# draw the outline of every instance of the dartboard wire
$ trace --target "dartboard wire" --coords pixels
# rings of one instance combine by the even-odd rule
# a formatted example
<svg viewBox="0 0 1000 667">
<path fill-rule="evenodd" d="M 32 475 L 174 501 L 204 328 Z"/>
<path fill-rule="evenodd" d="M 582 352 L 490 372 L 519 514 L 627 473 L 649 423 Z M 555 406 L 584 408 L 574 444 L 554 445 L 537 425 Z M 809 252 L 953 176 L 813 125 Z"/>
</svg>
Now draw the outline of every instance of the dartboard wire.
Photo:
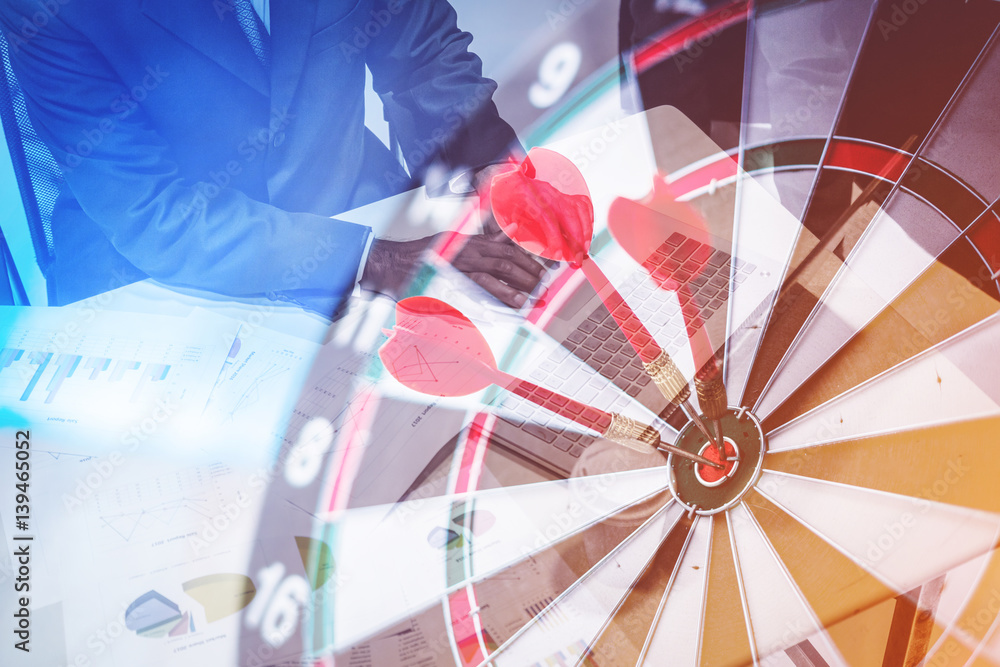
<svg viewBox="0 0 1000 667">
<path fill-rule="evenodd" d="M 970 235 L 972 230 L 972 224 L 970 227 L 963 235 L 966 241 L 983 262 L 988 269 L 992 270 L 994 265 L 992 262 L 1000 262 L 1000 258 L 991 260 L 983 255 L 982 250 L 973 240 Z M 990 221 L 996 223 L 1000 223 L 1000 217 L 997 212 L 1000 212 L 1000 196 L 999 196 L 984 213 L 981 217 L 988 220 L 990 215 L 994 216 Z M 996 287 L 1000 290 L 1000 266 L 991 273 L 990 278 Z M 978 217 L 976 223 L 981 222 Z"/>
<path fill-rule="evenodd" d="M 986 636 L 983 640 L 972 652 L 972 654 L 964 667 L 974 667 L 980 654 L 981 654 L 984 648 L 992 639 L 1000 622 L 1000 615 L 998 615 L 991 624 Z"/>
<path fill-rule="evenodd" d="M 623 593 L 618 601 L 608 613 L 607 619 L 594 634 L 588 642 L 587 646 L 578 658 L 573 667 L 583 667 L 586 660 L 592 658 L 592 651 L 596 644 L 612 622 L 616 613 L 620 610 L 634 590 L 637 584 L 648 571 L 654 562 L 657 554 L 665 545 L 673 533 L 684 522 L 685 514 L 680 513 L 664 534 L 656 548 L 652 552 L 646 562 L 635 577 L 630 587 Z"/>
<path fill-rule="evenodd" d="M 536 548 L 523 552 L 519 559 L 496 567 L 481 573 L 470 574 L 467 579 L 448 586 L 442 591 L 442 595 L 450 595 L 461 590 L 467 586 L 473 585 L 498 574 L 512 566 L 523 562 L 586 531 L 624 511 L 648 501 L 670 490 L 665 484 L 645 496 L 621 506 L 610 512 L 598 516 L 577 528 L 561 535 L 556 539 Z M 673 498 L 665 502 L 664 507 L 657 511 L 657 514 L 674 502 Z M 610 473 L 609 475 L 619 474 L 621 473 Z M 465 560 L 471 560 L 471 555 Z"/>
<path fill-rule="evenodd" d="M 944 256 L 964 241 L 970 243 L 986 267 L 989 263 L 969 236 L 979 231 L 978 224 L 990 221 L 1000 200 L 1000 196 L 991 202 L 984 200 L 966 184 L 961 185 L 984 205 L 983 210 L 964 230 L 946 215 L 936 204 L 923 195 L 904 187 L 892 194 L 904 193 L 921 201 L 941 215 L 942 219 L 953 226 L 957 233 L 935 256 L 929 256 L 926 265 L 912 274 L 911 278 L 888 295 L 878 294 L 885 303 L 876 308 L 854 327 L 853 333 L 832 346 L 824 348 L 826 356 L 803 380 L 807 380 L 818 372 L 858 335 L 881 315 L 900 297 L 935 266 L 935 261 Z M 869 233 L 875 234 L 875 227 L 881 228 L 881 215 L 889 215 L 883 212 L 876 216 L 865 230 L 855 247 L 826 288 L 822 298 L 801 329 L 794 342 L 795 347 L 801 347 L 803 342 L 799 337 L 805 338 L 814 333 L 807 327 L 815 327 L 814 319 L 821 314 L 821 305 L 829 305 L 831 295 L 841 288 L 841 277 L 849 271 L 855 279 L 861 279 L 848 263 L 857 253 L 866 251 L 861 245 Z M 787 364 L 793 360 L 794 351 L 790 344 L 784 359 L 774 373 L 773 380 Z M 766 410 L 761 410 L 765 417 L 775 411 L 794 395 L 793 391 Z M 884 210 L 888 209 L 891 197 L 885 203 Z M 758 405 L 765 398 L 762 392 Z M 954 182 L 961 183 L 956 177 L 952 176 Z M 872 289 L 872 294 L 881 291 Z"/>
<path fill-rule="evenodd" d="M 733 514 L 731 510 L 725 510 L 726 524 L 740 598 L 741 607 L 743 612 L 748 644 L 750 648 L 753 665 L 759 665 L 759 658 L 753 624 L 750 614 L 739 555 L 734 533 Z"/>
<path fill-rule="evenodd" d="M 474 416 L 466 430 L 461 449 L 452 459 L 453 467 L 449 479 L 450 491 L 467 493 L 465 500 L 453 502 L 451 514 L 452 520 L 463 514 L 470 516 L 473 526 L 475 521 L 475 496 L 473 492 L 478 487 L 486 452 L 489 446 L 489 436 L 497 418 L 487 413 L 479 413 Z M 456 621 L 452 614 L 452 607 L 457 606 L 471 620 L 475 637 L 482 655 L 488 655 L 479 616 L 473 610 L 478 608 L 475 598 L 475 592 L 471 583 L 444 598 L 443 606 L 446 611 L 445 621 L 448 634 L 455 656 L 461 658 L 458 646 L 458 639 L 455 635 Z M 462 564 L 463 581 L 469 581 L 472 576 L 472 539 L 468 534 L 462 542 L 463 555 Z M 445 558 L 446 581 L 450 578 L 452 562 L 450 558 Z M 466 665 L 466 660 L 459 660 L 456 665 Z"/>
<path fill-rule="evenodd" d="M 705 615 L 708 607 L 708 594 L 714 541 L 712 538 L 714 534 L 715 526 L 715 515 L 708 515 L 708 543 L 706 553 L 706 563 L 705 568 L 706 572 L 702 584 L 702 598 L 700 607 L 703 617 L 698 624 L 698 635 L 696 653 L 699 666 L 702 662 L 702 656 L 704 648 Z"/>
<path fill-rule="evenodd" d="M 873 31 L 878 0 L 873 0 L 867 22 L 848 73 L 838 104 L 838 110 L 834 117 L 829 131 L 825 138 L 824 146 L 819 159 L 809 194 L 802 210 L 799 214 L 800 232 L 790 244 L 781 278 L 777 283 L 780 287 L 791 268 L 791 264 L 801 231 L 801 221 L 805 220 L 821 176 L 824 164 L 833 141 L 835 130 L 843 115 L 850 86 L 860 61 L 859 55 L 869 35 Z M 771 320 L 779 294 L 775 294 L 770 308 L 763 321 L 753 350 L 750 354 L 752 358 L 756 358 Z M 740 199 L 737 198 L 735 213 L 733 240 L 733 256 L 735 256 L 740 230 Z M 745 398 L 745 394 L 752 370 L 752 365 L 745 375 L 738 394 L 739 398 L 737 404 L 742 405 Z M 728 357 L 728 335 L 727 337 L 726 359 Z"/>
<path fill-rule="evenodd" d="M 987 631 L 984 635 L 982 639 L 972 652 L 972 654 L 966 664 L 966 667 L 972 667 L 983 650 L 990 642 L 1000 626 L 1000 614 L 997 614 L 991 623 Z"/>
<path fill-rule="evenodd" d="M 442 615 L 444 619 L 445 631 L 452 654 L 453 661 L 456 666 L 461 666 L 465 664 L 461 657 L 457 639 L 454 633 L 454 626 L 450 606 L 450 599 L 446 596 L 439 600 L 442 608 Z"/>
<path fill-rule="evenodd" d="M 665 484 L 647 494 L 605 513 L 600 514 L 573 530 L 562 534 L 556 539 L 533 549 L 523 552 L 522 557 L 517 560 L 483 573 L 470 573 L 468 582 L 473 583 L 480 581 L 485 578 L 497 574 L 507 568 L 523 561 L 570 539 L 630 508 L 641 505 L 663 494 L 669 490 L 669 486 Z M 649 473 L 655 469 L 643 469 L 621 473 L 608 473 L 596 476 L 611 478 L 632 473 L 637 475 Z M 483 496 L 470 494 L 463 497 L 471 504 Z M 497 494 L 502 493 L 505 489 L 491 489 L 479 493 Z M 467 556 L 470 561 L 473 556 L 473 552 L 467 552 Z M 550 482 L 541 482 L 537 484 L 550 484 Z M 673 502 L 672 498 L 666 504 Z"/>
<path fill-rule="evenodd" d="M 865 493 L 875 494 L 890 499 L 925 500 L 932 505 L 962 513 L 971 518 L 976 518 L 992 522 L 1000 522 L 1000 511 L 990 511 L 953 503 L 937 500 L 926 499 L 903 493 L 898 493 L 865 486 L 782 471 L 769 469 L 764 471 L 770 476 L 785 477 L 802 481 L 812 484 L 825 485 L 851 491 L 861 491 Z M 760 487 L 756 485 L 755 490 L 763 495 L 770 501 L 780 506 L 778 501 Z M 798 517 L 793 511 L 781 506 L 784 510 Z M 798 520 L 805 525 L 805 519 Z"/>
<path fill-rule="evenodd" d="M 984 266 L 990 265 L 969 236 L 977 231 L 980 224 L 988 222 L 997 222 L 995 210 L 1000 204 L 1000 195 L 991 202 L 983 202 L 985 208 L 963 231 L 934 204 L 921 195 L 904 188 L 904 192 L 918 198 L 942 215 L 943 219 L 954 225 L 959 232 L 957 236 L 949 242 L 933 257 L 929 256 L 929 260 L 924 268 L 913 274 L 912 278 L 888 296 L 881 296 L 885 303 L 872 313 L 861 323 L 856 326 L 854 332 L 835 347 L 827 348 L 826 357 L 803 381 L 808 380 L 821 371 L 826 363 L 832 360 L 861 333 L 876 320 L 923 277 L 934 268 L 936 262 L 963 242 L 968 242 L 983 261 Z M 770 409 L 762 418 L 774 412 L 794 396 L 794 391 Z M 836 276 L 828 286 L 827 293 L 838 285 Z M 791 360 L 792 347 L 790 345 L 787 359 Z M 878 222 L 874 222 L 865 231 L 871 230 Z M 804 332 L 809 319 L 800 331 Z M 781 368 L 775 370 L 775 378 Z M 826 302 L 821 298 L 821 304 Z M 763 391 L 760 400 L 764 398 Z"/>
<path fill-rule="evenodd" d="M 832 539 L 803 519 L 758 486 L 754 488 L 764 498 L 783 511 L 801 525 L 818 537 L 829 546 L 838 552 L 848 560 L 862 569 L 886 588 L 899 594 L 905 593 L 883 577 L 862 560 L 857 558 L 851 554 L 836 541 Z"/>
<path fill-rule="evenodd" d="M 968 236 L 970 228 L 990 212 L 996 204 L 997 200 L 988 200 L 973 187 L 965 182 L 961 177 L 940 165 L 932 162 L 927 156 L 916 156 L 926 164 L 944 174 L 984 206 L 983 211 L 977 215 L 971 223 L 964 229 L 950 217 L 948 213 L 942 208 L 936 200 L 932 200 L 924 192 L 905 186 L 900 185 L 897 193 L 901 192 L 921 201 L 938 214 L 947 222 L 951 224 L 957 233 L 956 238 L 949 242 L 941 252 L 933 258 L 936 259 L 959 240 Z M 867 228 L 860 239 L 869 232 Z M 988 264 L 984 257 L 984 264 Z"/>
<path fill-rule="evenodd" d="M 574 581 L 548 604 L 535 616 L 506 640 L 477 667 L 496 667 L 493 662 L 531 628 L 535 626 L 572 593 L 582 586 L 597 571 L 617 556 L 630 541 L 646 529 L 676 503 L 672 498 L 620 542 L 580 577 Z"/>
<path fill-rule="evenodd" d="M 779 501 L 774 494 L 766 491 L 760 485 L 755 487 L 755 491 L 795 520 L 889 589 L 901 595 L 907 592 L 887 578 L 863 559 L 851 554 L 849 550 L 794 510 L 789 508 L 788 503 Z M 799 480 L 811 485 L 825 486 L 884 497 L 893 501 L 920 499 L 915 496 L 891 492 L 873 488 L 779 471 L 769 470 L 768 475 Z M 996 525 L 991 549 L 997 548 L 997 539 L 1000 535 L 1000 513 L 988 511 L 936 500 L 922 499 L 937 509 L 962 515 L 971 519 L 976 519 Z M 966 558 L 965 562 L 984 555 L 985 551 Z M 931 572 L 925 580 L 943 573 Z"/>
<path fill-rule="evenodd" d="M 447 487 L 453 495 L 463 494 L 467 495 L 477 490 L 482 467 L 489 444 L 488 435 L 492 430 L 498 417 L 488 412 L 477 412 L 467 421 L 467 425 L 464 430 L 464 437 L 460 438 L 461 445 L 452 457 L 452 466 L 449 472 Z"/>
<path fill-rule="evenodd" d="M 807 452 L 811 449 L 832 445 L 836 445 L 866 439 L 877 439 L 900 434 L 915 434 L 938 427 L 953 426 L 989 419 L 1000 415 L 1000 410 L 996 411 L 972 414 L 930 422 L 922 422 L 909 424 L 904 428 L 889 428 L 867 431 L 863 433 L 812 441 L 791 447 L 769 449 L 767 454 L 777 454 L 789 452 Z M 766 458 L 762 471 L 775 473 L 780 471 L 767 468 Z"/>
<path fill-rule="evenodd" d="M 549 543 L 524 553 L 522 557 L 516 560 L 475 575 L 469 580 L 465 580 L 446 586 L 439 591 L 434 600 L 429 601 L 426 605 L 411 609 L 392 617 L 384 619 L 381 628 L 359 639 L 357 643 L 371 638 L 384 629 L 434 607 L 439 604 L 447 604 L 451 596 L 500 573 L 512 566 L 523 562 L 546 550 L 582 533 L 618 513 L 650 500 L 663 493 L 669 491 L 669 487 L 663 486 L 645 496 L 597 518 Z M 676 502 L 671 498 L 634 532 L 639 532 L 643 527 Z M 631 536 L 630 535 L 601 561 L 613 556 Z M 648 472 L 646 471 L 629 471 L 633 472 Z M 620 475 L 624 473 L 609 473 Z M 594 567 L 600 565 L 600 560 Z"/>
<path fill-rule="evenodd" d="M 773 560 L 774 565 L 778 568 L 792 592 L 812 623 L 812 634 L 795 638 L 795 644 L 817 634 L 823 639 L 825 648 L 843 664 L 846 662 L 822 623 L 812 606 L 808 601 L 765 532 L 748 504 L 742 500 L 740 505 L 743 509 L 749 524 L 759 537 Z"/>
<path fill-rule="evenodd" d="M 968 83 L 985 60 L 986 56 L 1000 33 L 1000 25 L 998 25 L 979 52 L 972 66 L 966 73 L 937 118 L 913 152 L 902 172 L 904 174 L 913 166 L 920 154 L 924 152 L 936 135 L 944 120 L 951 112 Z M 756 412 L 778 375 L 788 362 L 803 335 L 814 319 L 832 285 L 838 280 L 850 260 L 855 254 L 857 248 L 862 245 L 872 226 L 868 223 L 857 242 L 825 289 L 823 294 L 784 352 L 782 358 L 768 379 L 752 408 Z M 896 194 L 900 187 L 899 179 L 893 183 L 883 203 L 880 207 L 880 211 L 884 211 L 886 205 Z M 820 163 L 819 170 L 824 169 Z M 766 419 L 766 414 L 760 416 Z"/>
<path fill-rule="evenodd" d="M 475 584 L 498 574 L 510 567 L 533 557 L 563 542 L 632 507 L 643 503 L 669 492 L 669 485 L 656 485 L 648 494 L 624 503 L 613 510 L 598 515 L 591 520 L 551 541 L 520 554 L 517 559 L 476 574 L 469 580 L 464 580 L 442 587 L 427 604 L 414 609 L 410 609 L 395 616 L 383 619 L 380 630 L 411 617 L 415 613 L 424 611 L 435 606 L 440 599 L 447 599 L 452 595 L 461 591 L 468 585 Z M 462 503 L 474 498 L 482 499 L 482 496 L 504 494 L 510 491 L 506 488 L 498 488 L 460 494 L 450 497 L 439 497 L 441 501 L 447 504 Z M 610 473 L 593 476 L 627 480 L 631 476 L 652 475 L 666 467 L 652 468 Z M 559 484 L 565 484 L 567 480 L 558 480 L 554 482 L 540 482 L 536 485 L 519 485 L 518 487 Z M 662 511 L 674 502 L 671 497 L 658 512 Z M 378 633 L 374 631 L 368 637 Z"/>
<path fill-rule="evenodd" d="M 749 5 L 747 13 L 740 119 L 745 119 L 750 117 L 750 108 L 753 56 L 756 45 L 756 26 L 758 10 L 758 3 L 754 2 Z M 735 260 L 739 237 L 740 204 L 742 197 L 748 123 L 740 122 L 736 160 L 737 170 L 734 199 L 732 242 L 730 254 Z M 730 339 L 733 334 L 733 297 L 735 289 L 735 279 L 737 272 L 735 262 L 731 262 L 726 297 L 726 332 L 723 347 L 721 374 L 723 378 L 727 378 Z"/>
<path fill-rule="evenodd" d="M 1000 551 L 995 550 L 983 559 L 983 563 L 967 593 L 960 605 L 956 614 L 943 629 L 940 636 L 934 644 L 928 648 L 926 655 L 929 665 L 935 653 L 943 649 L 945 643 L 950 639 L 957 641 L 964 644 L 962 640 L 956 637 L 954 633 L 957 625 L 978 591 L 979 587 L 983 584 L 991 565 L 996 563 L 1000 557 Z M 978 645 L 988 641 L 989 627 Z M 993 624 L 997 623 L 995 618 Z"/>
<path fill-rule="evenodd" d="M 644 663 L 668 597 L 679 573 L 683 560 L 699 522 L 703 520 L 702 516 L 695 514 L 690 526 L 662 596 L 637 660 L 636 667 L 641 667 Z"/>
<path fill-rule="evenodd" d="M 474 663 L 462 657 L 459 645 L 459 638 L 455 635 L 457 623 L 452 607 L 458 607 L 457 612 L 465 614 L 472 624 L 472 634 L 475 638 L 477 645 L 477 653 L 473 660 L 482 659 L 477 656 L 485 656 L 489 654 L 485 641 L 484 633 L 478 612 L 479 607 L 473 586 L 466 586 L 464 589 L 442 599 L 442 605 L 447 636 L 452 647 L 456 665 L 466 666 Z M 461 641 L 467 641 L 469 637 L 463 637 Z"/>
<path fill-rule="evenodd" d="M 801 219 L 805 220 L 813 203 L 818 185 L 822 174 L 822 166 L 825 162 L 834 139 L 836 129 L 843 118 L 852 83 L 860 65 L 863 53 L 868 42 L 869 37 L 874 31 L 879 0 L 872 0 L 868 21 L 860 39 L 841 94 L 836 113 L 833 119 L 817 166 L 817 170 L 801 213 Z M 791 255 L 788 260 L 790 269 Z"/>
<path fill-rule="evenodd" d="M 954 347 L 983 330 L 1000 326 L 1000 310 L 992 315 L 937 343 L 898 364 L 887 369 L 813 408 L 792 420 L 767 433 L 769 444 L 768 452 L 790 451 L 842 441 L 842 436 L 806 442 L 791 446 L 784 446 L 774 441 L 787 431 L 807 423 L 838 403 L 847 400 L 865 390 L 893 380 L 894 376 L 904 372 Z M 956 418 L 921 423 L 917 422 L 908 424 L 908 430 L 915 428 L 926 428 L 938 425 L 970 420 L 996 414 L 991 411 L 982 414 L 966 415 Z M 887 435 L 900 429 L 885 429 L 853 434 L 854 438 L 872 435 Z"/>
</svg>

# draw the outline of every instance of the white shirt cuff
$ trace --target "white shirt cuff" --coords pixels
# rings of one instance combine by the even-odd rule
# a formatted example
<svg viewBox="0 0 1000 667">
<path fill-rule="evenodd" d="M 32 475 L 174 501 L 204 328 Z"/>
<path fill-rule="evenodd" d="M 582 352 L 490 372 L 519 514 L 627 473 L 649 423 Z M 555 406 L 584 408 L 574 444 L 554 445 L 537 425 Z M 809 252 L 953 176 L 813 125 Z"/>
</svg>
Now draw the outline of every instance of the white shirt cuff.
<svg viewBox="0 0 1000 667">
<path fill-rule="evenodd" d="M 375 237 L 373 231 L 369 228 L 367 237 L 360 261 L 359 267 L 356 276 L 354 287 L 351 295 L 356 297 L 361 295 L 361 291 L 360 282 L 364 272 L 373 241 Z"/>
</svg>

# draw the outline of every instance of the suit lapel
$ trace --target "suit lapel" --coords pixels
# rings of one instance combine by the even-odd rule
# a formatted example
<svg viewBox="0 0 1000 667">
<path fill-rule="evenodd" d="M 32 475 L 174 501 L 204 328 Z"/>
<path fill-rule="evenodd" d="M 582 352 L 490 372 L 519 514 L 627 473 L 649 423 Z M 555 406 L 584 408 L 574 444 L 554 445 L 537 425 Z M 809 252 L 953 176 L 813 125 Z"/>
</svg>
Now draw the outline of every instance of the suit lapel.
<svg viewBox="0 0 1000 667">
<path fill-rule="evenodd" d="M 304 66 L 315 21 L 318 0 L 270 0 L 271 22 L 271 109 L 286 110 L 290 105 L 299 83 Z"/>
<path fill-rule="evenodd" d="M 142 0 L 142 10 L 145 15 L 264 95 L 269 94 L 269 84 L 266 71 L 257 60 L 250 45 L 237 20 L 230 0 Z"/>
</svg>

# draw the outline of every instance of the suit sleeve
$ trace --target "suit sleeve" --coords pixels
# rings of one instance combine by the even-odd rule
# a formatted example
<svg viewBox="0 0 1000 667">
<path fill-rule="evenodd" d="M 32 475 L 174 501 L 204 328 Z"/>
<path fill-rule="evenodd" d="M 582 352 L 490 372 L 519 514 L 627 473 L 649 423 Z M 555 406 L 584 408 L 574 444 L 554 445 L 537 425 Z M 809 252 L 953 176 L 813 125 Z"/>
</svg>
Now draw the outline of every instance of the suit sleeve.
<svg viewBox="0 0 1000 667">
<path fill-rule="evenodd" d="M 396 135 L 411 174 L 420 178 L 431 164 L 441 161 L 451 172 L 478 167 L 503 159 L 509 150 L 521 150 L 515 132 L 500 118 L 492 97 L 497 83 L 483 77 L 481 60 L 468 49 L 472 36 L 458 29 L 456 13 L 446 0 L 374 0 L 372 16 L 390 17 L 385 28 L 367 47 L 366 59 L 373 76 L 373 86 L 383 101 L 386 118 Z"/>
<path fill-rule="evenodd" d="M 10 48 L 11 63 L 21 85 L 34 127 L 64 172 L 66 184 L 88 217 L 95 221 L 119 253 L 146 274 L 164 283 L 198 288 L 229 295 L 258 295 L 297 300 L 296 295 L 318 296 L 323 303 L 336 303 L 352 290 L 370 228 L 306 213 L 290 213 L 250 198 L 237 189 L 195 181 L 183 175 L 169 148 L 141 107 L 124 118 L 108 113 L 108 102 L 129 93 L 97 47 L 64 20 L 62 14 L 52 17 L 44 28 L 25 38 L 20 28 L 35 6 L 28 2 L 6 1 L 0 4 L 0 15 Z"/>
</svg>

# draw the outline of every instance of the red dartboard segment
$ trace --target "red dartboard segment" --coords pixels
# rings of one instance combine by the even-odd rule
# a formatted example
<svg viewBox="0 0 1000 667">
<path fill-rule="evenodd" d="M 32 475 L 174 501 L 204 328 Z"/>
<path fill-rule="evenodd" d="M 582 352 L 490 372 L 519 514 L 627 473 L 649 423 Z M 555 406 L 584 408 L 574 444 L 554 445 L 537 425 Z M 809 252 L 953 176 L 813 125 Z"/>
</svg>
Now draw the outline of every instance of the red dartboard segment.
<svg viewBox="0 0 1000 667">
<path fill-rule="evenodd" d="M 478 621 L 478 607 L 475 603 L 475 592 L 474 587 L 470 585 L 450 595 L 448 599 L 448 609 L 451 620 L 451 628 L 462 667 L 474 667 L 481 664 L 487 657 L 490 642 L 487 634 Z"/>
<path fill-rule="evenodd" d="M 830 142 L 824 163 L 824 167 L 847 169 L 872 175 L 893 182 L 898 181 L 902 176 L 909 160 L 914 156 L 910 153 L 890 147 L 850 139 L 836 138 Z"/>
<path fill-rule="evenodd" d="M 692 171 L 677 175 L 670 175 L 667 179 L 671 188 L 678 197 L 692 193 L 702 189 L 711 187 L 713 183 L 717 186 L 728 183 L 736 178 L 739 172 L 739 168 L 734 156 L 723 154 L 715 160 Z"/>
<path fill-rule="evenodd" d="M 380 400 L 380 394 L 370 389 L 365 389 L 358 392 L 350 407 L 349 417 L 344 426 L 337 435 L 333 445 L 324 489 L 322 494 L 325 499 L 321 506 L 324 511 L 332 514 L 347 508 L 352 485 L 362 460 L 369 431 L 377 413 Z"/>
<path fill-rule="evenodd" d="M 1000 271 L 1000 222 L 994 213 L 987 213 L 968 233 L 968 238 L 978 250 L 991 272 L 993 281 L 997 279 Z"/>
<path fill-rule="evenodd" d="M 733 25 L 746 21 L 752 5 L 748 0 L 738 0 L 708 12 L 679 28 L 668 28 L 663 35 L 659 35 L 651 39 L 648 45 L 637 50 L 633 56 L 634 69 L 641 73 L 688 48 L 694 43 L 712 36 Z"/>
<path fill-rule="evenodd" d="M 489 436 L 496 423 L 496 416 L 488 413 L 478 413 L 473 418 L 460 445 L 461 449 L 460 462 L 453 488 L 454 493 L 464 493 L 476 490 L 479 485 L 479 478 L 489 446 Z"/>
</svg>

